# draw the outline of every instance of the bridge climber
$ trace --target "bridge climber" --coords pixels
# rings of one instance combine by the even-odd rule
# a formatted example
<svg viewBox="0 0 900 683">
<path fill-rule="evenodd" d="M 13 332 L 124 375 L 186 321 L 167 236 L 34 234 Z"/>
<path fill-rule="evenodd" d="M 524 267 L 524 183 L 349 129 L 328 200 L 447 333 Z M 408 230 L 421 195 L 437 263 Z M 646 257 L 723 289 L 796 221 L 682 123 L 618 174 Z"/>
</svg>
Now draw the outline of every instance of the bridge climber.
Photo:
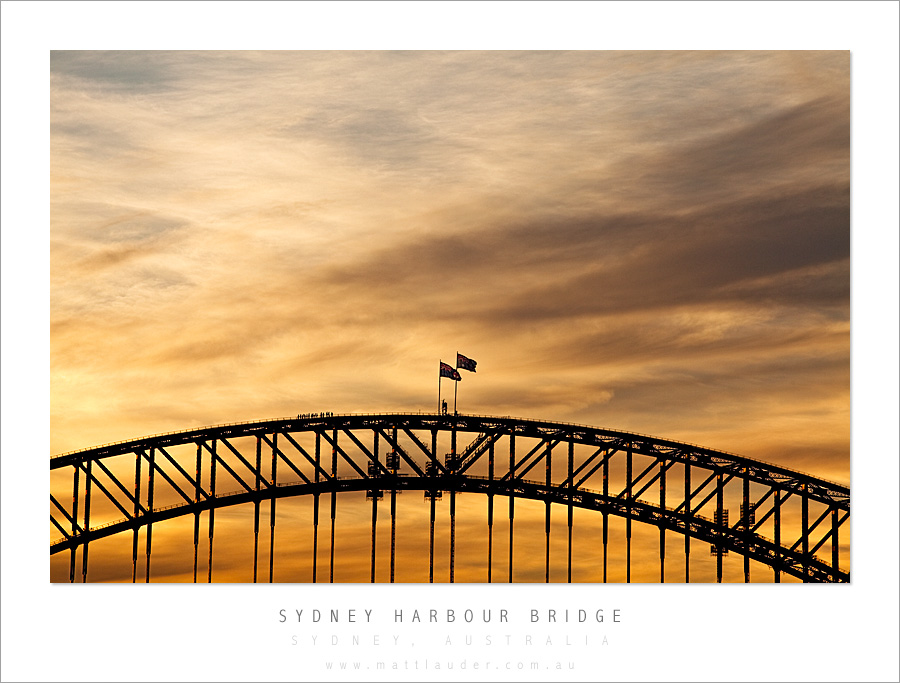
<svg viewBox="0 0 900 683">
<path fill-rule="evenodd" d="M 82 582 L 88 581 L 89 545 L 116 534 L 132 535 L 132 581 L 138 581 L 140 529 L 144 529 L 144 581 L 150 582 L 154 527 L 178 517 L 193 517 L 193 581 L 202 576 L 199 556 L 201 520 L 205 514 L 208 538 L 205 581 L 213 582 L 213 549 L 216 510 L 253 505 L 253 582 L 259 581 L 259 537 L 263 507 L 269 507 L 268 582 L 274 581 L 277 505 L 290 498 L 305 497 L 312 502 L 312 582 L 319 581 L 319 520 L 323 495 L 330 506 L 329 581 L 335 581 L 335 535 L 338 500 L 350 492 L 363 492 L 371 507 L 370 581 L 376 581 L 376 534 L 379 503 L 389 494 L 391 519 L 390 582 L 395 580 L 397 495 L 421 490 L 429 512 L 429 582 L 443 580 L 435 575 L 436 503 L 449 495 L 449 582 L 456 582 L 456 500 L 461 493 L 477 493 L 486 499 L 487 553 L 482 581 L 493 582 L 495 499 L 508 499 L 508 553 L 505 580 L 514 582 L 514 533 L 523 527 L 514 525 L 517 499 L 544 507 L 544 581 L 551 581 L 551 567 L 561 572 L 564 563 L 551 558 L 551 511 L 566 513 L 566 580 L 572 582 L 574 510 L 598 520 L 602 560 L 586 581 L 607 583 L 611 518 L 625 520 L 625 582 L 632 582 L 633 523 L 658 531 L 659 582 L 674 580 L 666 571 L 666 547 L 672 535 L 683 539 L 684 571 L 676 580 L 691 583 L 691 556 L 698 546 L 706 547 L 716 563 L 716 581 L 723 582 L 723 561 L 732 552 L 743 559 L 743 581 L 751 581 L 751 560 L 767 569 L 761 580 L 781 581 L 784 576 L 806 582 L 849 582 L 847 541 L 849 534 L 849 488 L 790 469 L 699 446 L 631 433 L 565 423 L 492 416 L 404 413 L 338 415 L 327 412 L 185 430 L 99 446 L 51 457 L 50 470 L 67 484 L 51 491 L 52 554 L 69 553 L 69 581 L 76 582 L 79 553 Z"/>
</svg>

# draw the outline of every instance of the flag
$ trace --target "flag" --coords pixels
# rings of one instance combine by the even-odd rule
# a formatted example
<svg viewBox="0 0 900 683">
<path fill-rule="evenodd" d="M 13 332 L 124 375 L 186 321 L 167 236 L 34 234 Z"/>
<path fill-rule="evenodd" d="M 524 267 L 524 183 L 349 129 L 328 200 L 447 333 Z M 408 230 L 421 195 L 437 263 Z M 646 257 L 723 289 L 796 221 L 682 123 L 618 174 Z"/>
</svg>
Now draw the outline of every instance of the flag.
<svg viewBox="0 0 900 683">
<path fill-rule="evenodd" d="M 440 377 L 447 377 L 456 381 L 461 381 L 461 376 L 456 370 L 446 363 L 440 362 Z"/>
<path fill-rule="evenodd" d="M 457 353 L 457 368 L 464 369 L 468 370 L 472 372 L 476 372 L 476 361 L 468 358 L 461 354 Z"/>
</svg>

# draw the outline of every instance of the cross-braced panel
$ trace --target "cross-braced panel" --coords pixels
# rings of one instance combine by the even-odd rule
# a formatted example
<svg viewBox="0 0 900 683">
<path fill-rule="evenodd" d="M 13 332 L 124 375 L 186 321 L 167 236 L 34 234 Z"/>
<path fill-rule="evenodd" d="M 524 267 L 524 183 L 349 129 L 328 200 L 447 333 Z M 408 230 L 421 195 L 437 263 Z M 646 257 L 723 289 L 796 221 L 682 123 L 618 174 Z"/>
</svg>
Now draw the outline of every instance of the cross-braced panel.
<svg viewBox="0 0 900 683">
<path fill-rule="evenodd" d="M 457 498 L 475 492 L 486 499 L 487 556 L 482 580 L 495 581 L 495 522 L 503 516 L 508 535 L 505 580 L 514 581 L 514 556 L 517 501 L 529 511 L 524 524 L 535 527 L 535 504 L 544 507 L 544 580 L 550 582 L 552 572 L 565 565 L 567 581 L 573 581 L 573 530 L 576 510 L 588 511 L 603 555 L 593 575 L 581 581 L 609 581 L 610 527 L 624 522 L 624 582 L 632 581 L 633 538 L 655 528 L 660 581 L 691 581 L 692 553 L 715 558 L 717 582 L 723 581 L 723 563 L 731 552 L 743 559 L 743 581 L 751 581 L 751 563 L 766 565 L 776 583 L 785 575 L 812 582 L 848 582 L 849 489 L 800 472 L 696 446 L 641 435 L 577 425 L 500 417 L 407 414 L 317 415 L 217 426 L 148 437 L 60 455 L 51 459 L 51 554 L 69 551 L 69 581 L 76 581 L 79 551 L 82 581 L 87 581 L 89 544 L 116 534 L 132 535 L 132 580 L 150 581 L 154 527 L 175 518 L 193 521 L 193 580 L 213 581 L 216 514 L 237 506 L 253 507 L 253 580 L 274 580 L 277 506 L 299 496 L 312 499 L 312 581 L 320 581 L 319 540 L 320 507 L 330 523 L 328 580 L 335 581 L 335 534 L 338 503 L 344 493 L 363 492 L 371 511 L 370 581 L 375 581 L 379 505 L 390 512 L 390 582 L 395 580 L 398 495 L 412 491 L 423 491 L 423 516 L 429 519 L 428 581 L 435 581 L 435 528 L 438 504 L 446 500 L 449 511 L 448 581 L 456 581 Z M 551 553 L 551 530 L 556 527 L 553 511 L 565 515 L 565 563 Z M 268 527 L 268 573 L 260 576 L 260 531 Z M 674 540 L 682 545 L 677 576 L 666 566 Z M 507 501 L 505 514 L 495 505 L 499 496 Z"/>
</svg>

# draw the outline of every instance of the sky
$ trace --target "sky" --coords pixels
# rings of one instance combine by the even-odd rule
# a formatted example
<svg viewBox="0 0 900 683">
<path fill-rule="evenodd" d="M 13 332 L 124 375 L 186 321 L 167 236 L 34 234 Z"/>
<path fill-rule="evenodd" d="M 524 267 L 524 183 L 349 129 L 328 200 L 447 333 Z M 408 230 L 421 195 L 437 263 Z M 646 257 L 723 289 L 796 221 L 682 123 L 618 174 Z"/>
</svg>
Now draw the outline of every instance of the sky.
<svg viewBox="0 0 900 683">
<path fill-rule="evenodd" d="M 774 463 L 850 485 L 850 52 L 478 52 L 53 52 L 50 60 L 50 454 L 148 434 L 310 412 L 433 411 L 437 406 L 437 367 L 460 352 L 479 361 L 477 374 L 464 373 L 457 397 L 459 412 L 575 422 L 689 442 Z"/>
</svg>

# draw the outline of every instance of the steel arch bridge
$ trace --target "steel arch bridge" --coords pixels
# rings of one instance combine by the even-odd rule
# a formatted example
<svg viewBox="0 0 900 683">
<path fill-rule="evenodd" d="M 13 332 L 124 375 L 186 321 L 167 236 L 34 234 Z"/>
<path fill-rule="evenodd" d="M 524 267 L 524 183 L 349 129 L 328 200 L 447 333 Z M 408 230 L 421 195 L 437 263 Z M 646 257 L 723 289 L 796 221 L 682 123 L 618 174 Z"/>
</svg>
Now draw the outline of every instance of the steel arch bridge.
<svg viewBox="0 0 900 683">
<path fill-rule="evenodd" d="M 273 581 L 276 501 L 297 495 L 314 497 L 312 580 L 317 582 L 319 509 L 321 496 L 330 498 L 331 537 L 329 579 L 333 581 L 335 524 L 338 493 L 364 490 L 372 508 L 371 581 L 375 581 L 376 520 L 379 501 L 390 498 L 391 524 L 390 580 L 394 582 L 396 496 L 405 491 L 422 491 L 430 509 L 429 581 L 434 582 L 435 503 L 448 493 L 450 522 L 449 582 L 455 582 L 456 495 L 471 492 L 486 496 L 488 545 L 485 581 L 492 582 L 495 498 L 507 499 L 509 551 L 507 580 L 512 583 L 515 500 L 528 499 L 545 504 L 545 581 L 551 580 L 550 525 L 552 509 L 568 513 L 567 578 L 571 583 L 573 508 L 594 512 L 602 522 L 603 561 L 592 580 L 606 582 L 610 515 L 625 520 L 626 581 L 631 582 L 632 522 L 656 527 L 659 534 L 659 581 L 664 583 L 667 533 L 683 538 L 684 582 L 690 582 L 692 540 L 717 558 L 717 581 L 722 582 L 722 559 L 731 551 L 743 557 L 744 581 L 750 582 L 750 560 L 767 566 L 775 583 L 785 574 L 806 582 L 849 582 L 849 568 L 841 567 L 840 536 L 849 537 L 849 488 L 800 472 L 727 453 L 680 442 L 582 425 L 505 417 L 427 414 L 351 414 L 313 413 L 293 417 L 214 426 L 156 435 L 63 454 L 50 458 L 51 475 L 65 476 L 72 498 L 68 506 L 51 493 L 52 554 L 70 552 L 69 581 L 76 582 L 77 553 L 81 551 L 81 581 L 87 581 L 90 542 L 117 534 L 132 533 L 132 581 L 137 580 L 140 529 L 145 528 L 145 581 L 149 582 L 153 526 L 169 519 L 194 515 L 194 582 L 197 578 L 201 515 L 207 516 L 209 554 L 206 579 L 212 581 L 215 510 L 248 503 L 254 506 L 254 582 L 258 581 L 260 516 L 263 503 L 269 508 L 268 581 Z M 98 504 L 119 511 L 111 521 L 108 513 L 96 523 Z M 226 481 L 242 488 L 222 492 Z"/>
</svg>

